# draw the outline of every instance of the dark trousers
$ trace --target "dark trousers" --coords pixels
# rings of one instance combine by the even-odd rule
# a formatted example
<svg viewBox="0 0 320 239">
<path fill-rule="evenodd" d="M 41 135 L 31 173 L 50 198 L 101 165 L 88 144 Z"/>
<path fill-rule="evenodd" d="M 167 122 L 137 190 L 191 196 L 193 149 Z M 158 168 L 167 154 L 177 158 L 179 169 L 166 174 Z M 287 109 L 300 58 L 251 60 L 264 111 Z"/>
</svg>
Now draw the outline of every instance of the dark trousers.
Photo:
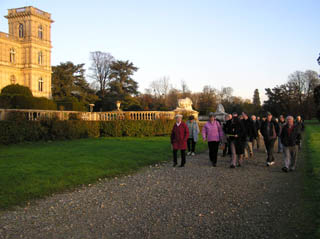
<svg viewBox="0 0 320 239">
<path fill-rule="evenodd" d="M 219 145 L 219 142 L 217 141 L 210 141 L 209 143 L 208 141 L 209 155 L 210 160 L 214 166 L 215 164 L 216 166 L 217 161 L 217 157 Z"/>
<path fill-rule="evenodd" d="M 181 165 L 185 165 L 186 161 L 186 156 L 185 151 L 187 150 L 181 150 Z M 173 150 L 173 156 L 174 164 L 177 164 L 177 158 L 178 150 Z"/>
<path fill-rule="evenodd" d="M 188 152 L 193 152 L 194 154 L 195 150 L 196 143 L 193 138 L 190 138 L 187 140 Z"/>
<path fill-rule="evenodd" d="M 267 151 L 268 156 L 267 158 L 267 162 L 273 162 L 274 160 L 274 147 L 276 139 L 265 139 L 264 142 L 265 142 L 265 146 Z"/>
<path fill-rule="evenodd" d="M 223 156 L 226 156 L 226 154 L 231 155 L 231 146 L 229 138 L 225 144 L 225 148 L 223 150 Z"/>
</svg>

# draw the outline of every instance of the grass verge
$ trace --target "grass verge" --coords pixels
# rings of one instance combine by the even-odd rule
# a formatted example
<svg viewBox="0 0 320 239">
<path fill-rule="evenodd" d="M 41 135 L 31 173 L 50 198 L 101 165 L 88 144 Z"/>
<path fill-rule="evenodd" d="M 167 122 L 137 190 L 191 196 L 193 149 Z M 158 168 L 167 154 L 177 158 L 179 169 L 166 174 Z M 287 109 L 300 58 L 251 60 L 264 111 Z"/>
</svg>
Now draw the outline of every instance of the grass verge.
<svg viewBox="0 0 320 239">
<path fill-rule="evenodd" d="M 305 138 L 304 148 L 303 152 L 305 160 L 304 178 L 305 194 L 306 198 L 305 203 L 305 207 L 309 215 L 310 215 L 313 229 L 312 235 L 310 235 L 310 238 L 320 238 L 320 122 L 311 121 L 306 123 Z"/>
<path fill-rule="evenodd" d="M 150 165 L 169 160 L 172 154 L 169 141 L 169 137 L 125 138 L 108 138 L 84 139 L 68 141 L 59 141 L 48 143 L 43 142 L 35 143 L 25 143 L 16 145 L 4 146 L 0 146 L 0 209 L 8 209 L 16 205 L 22 205 L 31 200 L 76 187 L 83 184 L 95 183 L 99 178 L 112 177 L 133 172 L 145 166 Z M 203 151 L 208 147 L 200 140 L 197 145 L 197 152 Z"/>
</svg>

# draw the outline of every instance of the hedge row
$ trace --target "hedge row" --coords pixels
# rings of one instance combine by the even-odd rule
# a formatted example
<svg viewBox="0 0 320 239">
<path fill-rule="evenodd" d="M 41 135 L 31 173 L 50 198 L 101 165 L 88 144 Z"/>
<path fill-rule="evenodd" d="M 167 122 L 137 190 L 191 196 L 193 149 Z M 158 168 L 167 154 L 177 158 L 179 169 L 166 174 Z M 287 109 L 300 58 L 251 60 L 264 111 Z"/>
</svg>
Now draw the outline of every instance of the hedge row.
<svg viewBox="0 0 320 239">
<path fill-rule="evenodd" d="M 137 137 L 166 135 L 170 134 L 174 121 L 170 120 L 140 121 L 132 121 L 128 120 L 118 121 L 107 121 L 103 122 L 93 121 L 86 121 L 74 120 L 64 121 L 45 119 L 40 121 L 28 121 L 24 120 L 8 121 L 0 121 L 0 144 L 12 144 L 27 141 L 54 140 L 74 139 L 85 138 L 110 136 L 114 137 L 129 136 Z"/>
<path fill-rule="evenodd" d="M 44 97 L 38 97 L 19 95 L 11 95 L 1 94 L 0 97 L 0 108 L 9 109 L 31 109 L 56 110 L 57 106 L 55 102 Z"/>
</svg>

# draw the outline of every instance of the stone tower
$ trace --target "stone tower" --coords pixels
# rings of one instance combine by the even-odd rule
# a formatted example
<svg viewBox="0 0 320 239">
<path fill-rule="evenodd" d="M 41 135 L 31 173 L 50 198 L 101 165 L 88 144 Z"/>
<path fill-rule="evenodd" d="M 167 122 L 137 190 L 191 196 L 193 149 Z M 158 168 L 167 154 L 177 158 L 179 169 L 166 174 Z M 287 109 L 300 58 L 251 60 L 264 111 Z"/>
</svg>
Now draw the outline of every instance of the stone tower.
<svg viewBox="0 0 320 239">
<path fill-rule="evenodd" d="M 4 33 L 0 33 L 0 47 L 1 51 L 0 56 L 0 89 L 10 84 L 18 84 L 26 86 L 30 88 L 34 96 L 51 98 L 51 23 L 54 23 L 51 19 L 51 14 L 30 6 L 26 7 L 13 9 L 9 9 L 6 17 L 8 20 L 9 30 L 9 34 Z"/>
</svg>

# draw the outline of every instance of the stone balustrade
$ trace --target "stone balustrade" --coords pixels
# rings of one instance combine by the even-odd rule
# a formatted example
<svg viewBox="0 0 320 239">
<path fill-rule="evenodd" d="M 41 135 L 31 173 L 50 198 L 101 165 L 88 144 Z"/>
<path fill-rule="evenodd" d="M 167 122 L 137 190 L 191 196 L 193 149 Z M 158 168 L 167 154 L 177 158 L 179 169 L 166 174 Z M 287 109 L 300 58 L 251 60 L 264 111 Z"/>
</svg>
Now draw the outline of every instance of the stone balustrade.
<svg viewBox="0 0 320 239">
<path fill-rule="evenodd" d="M 100 112 L 90 112 L 68 111 L 62 111 L 42 110 L 38 110 L 4 109 L 0 109 L 0 120 L 4 120 L 8 119 L 10 112 L 20 112 L 25 115 L 27 119 L 32 121 L 39 120 L 43 118 L 57 118 L 60 120 L 68 120 L 71 118 L 76 118 L 88 121 L 101 121 L 124 120 L 124 119 L 131 120 L 154 120 L 162 118 L 169 119 L 174 119 L 175 112 L 171 111 L 122 111 Z"/>
</svg>

